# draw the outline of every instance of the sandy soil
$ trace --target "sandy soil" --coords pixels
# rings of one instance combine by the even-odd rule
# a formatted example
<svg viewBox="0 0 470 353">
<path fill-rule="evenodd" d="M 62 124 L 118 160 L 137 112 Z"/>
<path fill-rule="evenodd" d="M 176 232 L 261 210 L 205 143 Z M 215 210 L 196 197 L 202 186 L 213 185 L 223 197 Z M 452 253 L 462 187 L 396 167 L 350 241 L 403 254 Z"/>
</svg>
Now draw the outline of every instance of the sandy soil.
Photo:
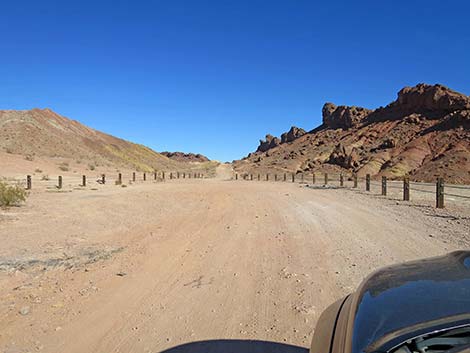
<svg viewBox="0 0 470 353">
<path fill-rule="evenodd" d="M 440 254 L 469 246 L 470 221 L 468 215 L 424 207 L 347 190 L 312 189 L 296 183 L 235 181 L 223 180 L 230 177 L 230 166 L 221 166 L 218 180 L 178 180 L 156 183 L 130 185 L 126 188 L 110 185 L 98 188 L 61 193 L 33 191 L 26 205 L 0 212 L 0 352 L 161 352 L 236 352 L 302 352 L 309 346 L 316 321 L 325 307 L 354 289 L 370 271 L 392 263 Z M 193 342 L 208 340 L 203 344 Z"/>
</svg>

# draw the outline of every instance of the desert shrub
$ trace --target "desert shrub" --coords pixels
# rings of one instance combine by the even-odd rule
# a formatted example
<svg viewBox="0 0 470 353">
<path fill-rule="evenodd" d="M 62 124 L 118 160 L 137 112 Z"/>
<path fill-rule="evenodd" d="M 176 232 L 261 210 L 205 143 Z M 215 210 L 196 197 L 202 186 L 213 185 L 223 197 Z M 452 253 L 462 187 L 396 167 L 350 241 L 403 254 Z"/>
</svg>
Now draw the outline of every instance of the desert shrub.
<svg viewBox="0 0 470 353">
<path fill-rule="evenodd" d="M 6 207 L 18 205 L 22 202 L 26 201 L 27 193 L 25 189 L 19 185 L 10 186 L 5 181 L 0 181 L 0 207 Z"/>
<path fill-rule="evenodd" d="M 42 181 L 49 181 L 50 179 L 48 175 L 43 175 L 41 178 Z"/>
<path fill-rule="evenodd" d="M 24 158 L 25 160 L 30 161 L 34 161 L 34 156 L 29 154 L 27 155 L 25 155 Z"/>
<path fill-rule="evenodd" d="M 36 168 L 35 171 L 35 173 L 42 173 L 42 170 L 38 168 Z"/>
<path fill-rule="evenodd" d="M 91 164 L 90 163 L 89 168 L 91 171 L 95 170 L 95 165 Z"/>
<path fill-rule="evenodd" d="M 5 150 L 7 154 L 13 154 L 13 150 L 10 148 L 6 148 Z"/>
</svg>

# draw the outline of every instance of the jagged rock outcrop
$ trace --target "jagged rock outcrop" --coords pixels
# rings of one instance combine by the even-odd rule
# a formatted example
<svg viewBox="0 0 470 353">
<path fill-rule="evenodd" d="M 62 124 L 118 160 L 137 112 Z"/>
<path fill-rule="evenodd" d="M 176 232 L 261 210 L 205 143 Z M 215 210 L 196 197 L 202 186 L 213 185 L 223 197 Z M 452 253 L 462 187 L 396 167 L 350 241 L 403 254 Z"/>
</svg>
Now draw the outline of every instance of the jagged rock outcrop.
<svg viewBox="0 0 470 353">
<path fill-rule="evenodd" d="M 282 134 L 280 139 L 277 137 L 270 135 L 271 134 L 266 135 L 265 140 L 260 140 L 260 143 L 256 151 L 261 153 L 266 152 L 271 149 L 280 145 L 281 144 L 291 142 L 302 136 L 306 134 L 306 132 L 304 129 L 292 126 L 289 131 Z"/>
<path fill-rule="evenodd" d="M 265 152 L 272 148 L 277 147 L 280 143 L 280 139 L 269 134 L 267 134 L 265 138 L 265 140 L 260 140 L 260 144 L 257 149 L 257 152 Z"/>
<path fill-rule="evenodd" d="M 307 133 L 306 132 L 304 129 L 296 127 L 297 126 L 292 126 L 289 131 L 282 134 L 281 137 L 281 143 L 286 143 L 291 142 L 303 135 Z"/>
<path fill-rule="evenodd" d="M 332 103 L 326 103 L 323 107 L 322 112 L 323 120 L 323 124 L 328 127 L 334 129 L 347 129 L 351 128 L 356 125 L 361 121 L 369 114 L 371 113 L 371 110 L 365 108 L 352 106 L 337 106 Z"/>
</svg>

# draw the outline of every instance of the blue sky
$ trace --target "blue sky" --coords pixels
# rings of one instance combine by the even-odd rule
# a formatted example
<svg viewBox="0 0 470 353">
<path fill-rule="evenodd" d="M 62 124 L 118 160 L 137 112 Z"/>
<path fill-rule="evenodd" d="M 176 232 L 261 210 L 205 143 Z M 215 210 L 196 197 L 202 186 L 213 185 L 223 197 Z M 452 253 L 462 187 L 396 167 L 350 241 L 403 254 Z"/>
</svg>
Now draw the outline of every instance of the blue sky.
<svg viewBox="0 0 470 353">
<path fill-rule="evenodd" d="M 468 24 L 469 2 L 424 0 L 364 1 L 233 0 L 109 1 L 17 1 L 0 2 L 0 109 L 48 108 L 99 130 L 161 150 L 197 152 L 222 161 L 240 158 L 257 147 L 258 140 L 268 133 L 278 135 L 295 125 L 309 130 L 321 124 L 321 107 L 327 100 L 337 104 L 358 105 L 373 108 L 393 101 L 399 88 L 421 82 L 443 84 L 470 95 L 470 28 Z"/>
</svg>

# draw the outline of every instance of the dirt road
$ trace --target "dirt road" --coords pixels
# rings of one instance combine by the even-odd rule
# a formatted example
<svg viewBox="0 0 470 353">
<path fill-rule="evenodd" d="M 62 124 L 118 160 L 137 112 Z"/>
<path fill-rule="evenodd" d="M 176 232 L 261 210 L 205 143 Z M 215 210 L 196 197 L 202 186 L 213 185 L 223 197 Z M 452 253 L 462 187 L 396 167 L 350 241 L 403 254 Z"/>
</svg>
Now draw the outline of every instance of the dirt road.
<svg viewBox="0 0 470 353">
<path fill-rule="evenodd" d="M 161 352 L 248 352 L 257 351 L 302 352 L 309 346 L 317 318 L 327 305 L 354 289 L 365 275 L 377 268 L 391 263 L 439 254 L 469 246 L 469 218 L 449 216 L 447 212 L 369 196 L 345 190 L 315 190 L 298 184 L 275 182 L 226 181 L 221 180 L 179 180 L 122 188 L 113 185 L 99 190 L 74 191 L 69 193 L 33 193 L 24 207 L 2 211 L 0 219 L 0 352 Z"/>
</svg>

